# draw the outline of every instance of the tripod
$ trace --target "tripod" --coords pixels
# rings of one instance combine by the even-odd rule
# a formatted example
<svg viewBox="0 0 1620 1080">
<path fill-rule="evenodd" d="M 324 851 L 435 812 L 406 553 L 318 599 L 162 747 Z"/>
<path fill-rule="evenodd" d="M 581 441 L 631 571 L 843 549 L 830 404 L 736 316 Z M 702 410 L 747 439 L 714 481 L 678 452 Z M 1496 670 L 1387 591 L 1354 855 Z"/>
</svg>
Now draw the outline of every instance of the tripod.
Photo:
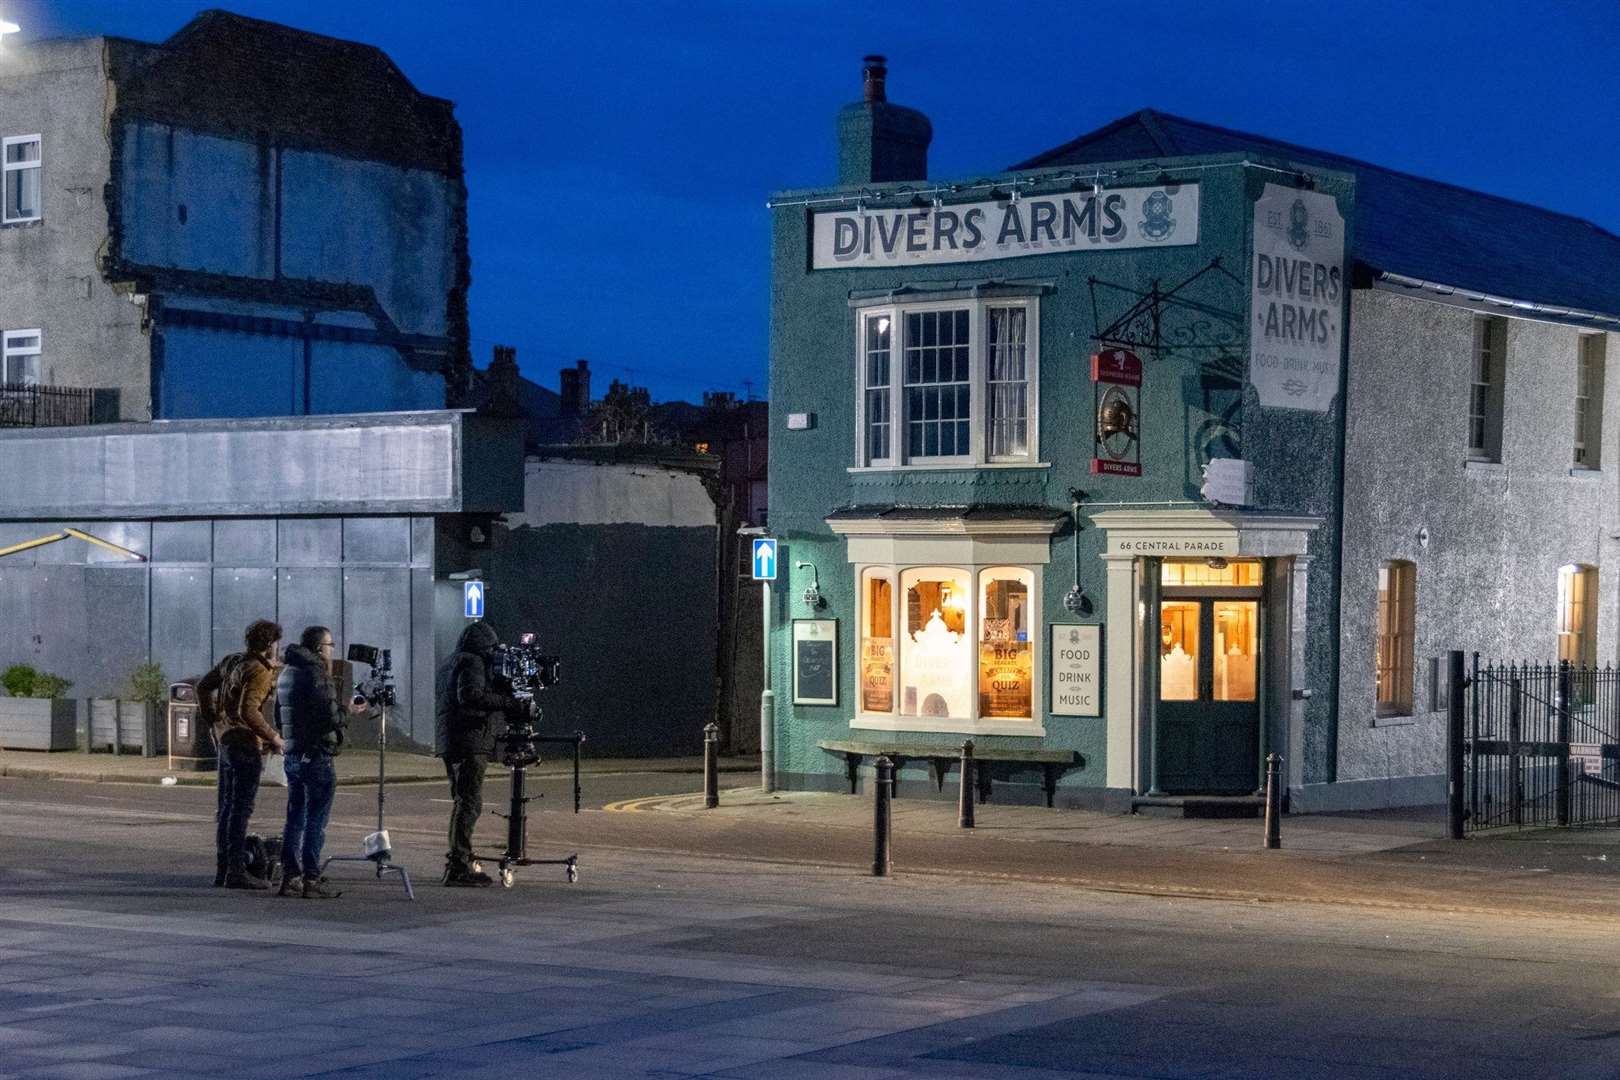
<svg viewBox="0 0 1620 1080">
<path fill-rule="evenodd" d="M 326 859 L 320 868 L 323 875 L 327 866 L 337 861 L 372 862 L 376 867 L 376 876 L 380 880 L 388 873 L 400 874 L 408 900 L 415 901 L 409 870 L 392 862 L 390 842 L 385 826 L 386 782 L 386 749 L 388 725 L 393 710 L 392 689 L 384 686 L 385 695 L 380 702 L 372 702 L 380 708 L 378 740 L 378 785 L 377 830 L 363 839 L 361 855 L 332 856 Z"/>
<path fill-rule="evenodd" d="M 526 790 L 526 770 L 541 760 L 536 746 L 543 744 L 565 744 L 573 746 L 573 780 L 574 812 L 579 814 L 581 799 L 580 774 L 580 747 L 586 740 L 580 731 L 568 736 L 541 736 L 535 733 L 532 720 L 525 718 L 512 723 L 501 737 L 506 746 L 501 760 L 511 771 L 511 785 L 508 814 L 495 814 L 506 819 L 508 827 L 505 851 L 490 857 L 497 860 L 501 885 L 510 888 L 515 880 L 515 866 L 560 865 L 565 867 L 566 880 L 571 884 L 578 880 L 578 853 L 555 859 L 530 859 L 526 851 L 527 805 L 531 799 Z"/>
</svg>

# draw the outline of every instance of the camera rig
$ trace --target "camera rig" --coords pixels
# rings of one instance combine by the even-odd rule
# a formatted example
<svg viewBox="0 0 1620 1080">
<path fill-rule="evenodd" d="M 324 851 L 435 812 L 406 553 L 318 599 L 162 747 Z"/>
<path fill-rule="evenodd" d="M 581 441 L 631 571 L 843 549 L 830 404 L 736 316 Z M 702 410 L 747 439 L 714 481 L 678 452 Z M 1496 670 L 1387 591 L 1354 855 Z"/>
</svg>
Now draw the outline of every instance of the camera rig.
<svg viewBox="0 0 1620 1080">
<path fill-rule="evenodd" d="M 532 633 L 523 633 L 518 644 L 498 646 L 493 671 L 497 682 L 514 697 L 517 705 L 506 713 L 506 729 L 497 736 L 501 761 L 511 772 L 509 813 L 496 815 L 505 818 L 508 826 L 505 850 L 495 856 L 502 886 L 512 887 L 516 866 L 561 865 L 570 884 L 578 879 L 578 853 L 555 859 L 530 859 L 527 854 L 527 805 L 531 800 L 526 789 L 526 770 L 541 761 L 540 745 L 572 745 L 574 813 L 579 813 L 581 802 L 580 769 L 580 747 L 586 740 L 582 732 L 567 736 L 542 736 L 537 729 L 541 714 L 536 695 L 559 684 L 561 659 L 541 652 Z"/>
<path fill-rule="evenodd" d="M 385 826 L 386 782 L 386 748 L 390 717 L 397 704 L 391 650 L 362 644 L 350 644 L 347 654 L 348 662 L 368 665 L 370 673 L 366 679 L 356 684 L 352 701 L 357 706 L 363 703 L 378 710 L 378 777 L 377 830 L 363 838 L 361 856 L 331 856 L 322 864 L 321 872 L 334 861 L 361 861 L 375 864 L 378 880 L 390 873 L 400 874 L 408 899 L 415 900 L 409 870 L 393 863 L 390 838 Z"/>
</svg>

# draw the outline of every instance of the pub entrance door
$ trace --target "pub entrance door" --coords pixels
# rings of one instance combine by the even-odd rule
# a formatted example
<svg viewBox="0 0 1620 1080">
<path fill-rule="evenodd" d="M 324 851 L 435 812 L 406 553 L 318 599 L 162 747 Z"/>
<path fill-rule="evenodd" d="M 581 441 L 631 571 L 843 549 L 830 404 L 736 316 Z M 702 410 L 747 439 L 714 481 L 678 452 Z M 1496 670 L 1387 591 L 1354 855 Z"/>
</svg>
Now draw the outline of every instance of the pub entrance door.
<svg viewBox="0 0 1620 1080">
<path fill-rule="evenodd" d="M 1166 794 L 1249 795 L 1257 791 L 1261 706 L 1260 700 L 1262 641 L 1261 598 L 1259 563 L 1235 563 L 1217 568 L 1237 573 L 1182 573 L 1182 565 L 1165 561 L 1158 615 L 1159 649 L 1155 727 L 1157 787 Z M 1239 567 L 1253 567 L 1252 575 Z"/>
</svg>

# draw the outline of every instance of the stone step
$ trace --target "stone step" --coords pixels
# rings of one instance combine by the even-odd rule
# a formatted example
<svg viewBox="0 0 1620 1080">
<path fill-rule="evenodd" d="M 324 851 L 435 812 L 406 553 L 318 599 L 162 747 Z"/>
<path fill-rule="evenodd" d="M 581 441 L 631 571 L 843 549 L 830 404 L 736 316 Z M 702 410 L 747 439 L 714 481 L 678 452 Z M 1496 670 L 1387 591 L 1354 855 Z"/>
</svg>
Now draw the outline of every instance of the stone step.
<svg viewBox="0 0 1620 1080">
<path fill-rule="evenodd" d="M 1156 816 L 1211 819 L 1216 818 L 1260 818 L 1264 813 L 1264 798 L 1259 796 L 1139 796 L 1132 799 L 1132 813 Z"/>
</svg>

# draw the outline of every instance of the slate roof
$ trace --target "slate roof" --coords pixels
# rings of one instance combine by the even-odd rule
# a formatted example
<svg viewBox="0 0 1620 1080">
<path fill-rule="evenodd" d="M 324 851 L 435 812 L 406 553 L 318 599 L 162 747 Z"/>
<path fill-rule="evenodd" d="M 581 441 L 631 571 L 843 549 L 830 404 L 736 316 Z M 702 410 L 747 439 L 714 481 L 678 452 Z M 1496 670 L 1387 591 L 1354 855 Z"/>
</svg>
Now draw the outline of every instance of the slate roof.
<svg viewBox="0 0 1620 1080">
<path fill-rule="evenodd" d="M 906 521 L 937 521 L 990 522 L 1023 521 L 1049 523 L 1066 519 L 1068 513 L 1043 505 L 1006 504 L 933 505 L 866 504 L 839 508 L 826 515 L 826 521 L 880 519 L 891 522 Z"/>
<path fill-rule="evenodd" d="M 1382 167 L 1340 155 L 1212 125 L 1153 110 L 1141 110 L 1012 167 L 1016 170 L 1140 159 L 1240 153 L 1347 171 L 1357 178 L 1351 255 L 1368 268 L 1507 299 L 1620 317 L 1620 237 L 1578 217 Z"/>
<path fill-rule="evenodd" d="M 219 10 L 201 13 L 159 45 L 129 49 L 116 68 L 118 117 L 144 119 L 238 138 L 273 136 L 283 144 L 454 175 L 461 174 L 461 133 L 449 101 L 420 93 L 384 52 L 374 46 L 332 38 Z"/>
</svg>

